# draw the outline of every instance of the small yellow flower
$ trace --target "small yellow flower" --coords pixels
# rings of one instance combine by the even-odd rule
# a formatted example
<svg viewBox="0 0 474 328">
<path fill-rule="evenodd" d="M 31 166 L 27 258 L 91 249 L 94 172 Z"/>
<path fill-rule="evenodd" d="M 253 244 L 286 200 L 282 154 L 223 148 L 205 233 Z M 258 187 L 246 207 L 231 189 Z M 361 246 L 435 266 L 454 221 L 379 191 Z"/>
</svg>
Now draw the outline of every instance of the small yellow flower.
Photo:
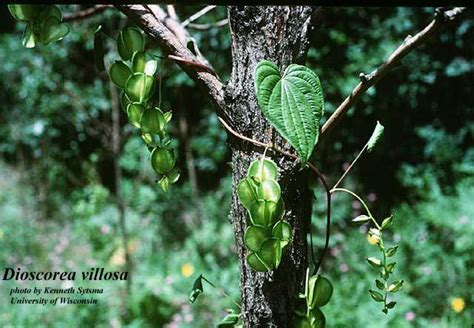
<svg viewBox="0 0 474 328">
<path fill-rule="evenodd" d="M 371 245 L 375 245 L 379 242 L 380 238 L 378 236 L 367 234 L 367 240 Z"/>
<path fill-rule="evenodd" d="M 457 298 L 453 298 L 451 302 L 451 308 L 455 311 L 453 312 L 459 313 L 463 311 L 465 307 L 465 301 L 464 299 L 460 297 L 455 297 Z"/>
<path fill-rule="evenodd" d="M 0 239 L 2 239 L 4 235 L 4 233 L 2 229 L 0 229 Z"/>
<path fill-rule="evenodd" d="M 186 278 L 191 276 L 194 272 L 194 268 L 193 265 L 189 263 L 186 263 L 181 266 L 181 272 L 182 276 L 186 277 Z"/>
<path fill-rule="evenodd" d="M 125 252 L 123 248 L 118 248 L 113 254 L 109 261 L 109 265 L 110 264 L 113 266 L 121 266 L 125 264 Z"/>
</svg>

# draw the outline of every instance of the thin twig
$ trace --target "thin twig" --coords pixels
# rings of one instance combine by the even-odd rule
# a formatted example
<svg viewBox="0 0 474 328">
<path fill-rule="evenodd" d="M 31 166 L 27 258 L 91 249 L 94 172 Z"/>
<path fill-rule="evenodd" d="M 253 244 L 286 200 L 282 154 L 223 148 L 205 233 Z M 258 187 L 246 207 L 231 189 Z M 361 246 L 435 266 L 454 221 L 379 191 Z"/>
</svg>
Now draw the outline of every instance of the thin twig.
<svg viewBox="0 0 474 328">
<path fill-rule="evenodd" d="M 219 28 L 228 25 L 228 19 L 226 18 L 224 19 L 223 19 L 214 23 L 201 24 L 191 23 L 186 27 L 197 30 L 207 30 L 213 28 Z"/>
<path fill-rule="evenodd" d="M 92 7 L 86 9 L 71 13 L 67 13 L 63 15 L 63 21 L 76 21 L 85 19 L 97 14 L 98 14 L 108 9 L 113 8 L 113 5 L 104 4 L 102 5 L 96 5 Z"/>
<path fill-rule="evenodd" d="M 358 154 L 349 166 L 335 184 L 332 189 L 336 189 L 343 180 L 344 179 L 355 164 L 366 149 L 368 145 L 367 143 Z"/>
<path fill-rule="evenodd" d="M 210 11 L 217 7 L 216 5 L 210 5 L 208 6 L 207 6 L 202 9 L 194 14 L 184 21 L 183 20 L 182 26 L 185 27 L 190 23 L 196 20 Z"/>
<path fill-rule="evenodd" d="M 402 59 L 412 50 L 423 43 L 436 31 L 448 24 L 448 23 L 457 19 L 462 15 L 466 8 L 461 7 L 457 7 L 447 11 L 437 10 L 435 17 L 432 22 L 414 36 L 408 36 L 403 42 L 389 57 L 383 64 L 367 75 L 360 73 L 360 81 L 350 94 L 339 106 L 322 127 L 321 131 L 320 138 L 329 132 L 343 116 L 361 96 L 367 90 L 376 83 L 395 67 L 399 65 Z"/>
</svg>

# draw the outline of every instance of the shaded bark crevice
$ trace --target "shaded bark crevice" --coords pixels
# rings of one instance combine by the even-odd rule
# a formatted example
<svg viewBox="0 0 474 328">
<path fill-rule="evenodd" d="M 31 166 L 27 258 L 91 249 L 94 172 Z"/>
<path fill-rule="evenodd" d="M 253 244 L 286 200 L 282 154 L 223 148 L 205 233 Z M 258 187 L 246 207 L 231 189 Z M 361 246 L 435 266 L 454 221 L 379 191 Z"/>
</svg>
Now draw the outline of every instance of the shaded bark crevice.
<svg viewBox="0 0 474 328">
<path fill-rule="evenodd" d="M 300 63 L 304 61 L 309 42 L 307 37 L 314 8 L 305 6 L 283 7 L 238 7 L 229 7 L 228 15 L 232 39 L 232 75 L 225 92 L 225 101 L 234 124 L 240 133 L 263 142 L 273 142 L 280 148 L 291 151 L 291 147 L 279 135 L 263 117 L 256 101 L 253 78 L 255 67 L 259 61 L 266 59 L 275 62 L 282 71 L 291 63 Z M 247 211 L 240 205 L 237 195 L 233 194 L 231 213 L 231 219 L 234 229 L 241 270 L 241 281 L 242 311 L 246 327 L 290 327 L 297 294 L 302 289 L 307 265 L 307 236 L 311 214 L 311 197 L 299 169 L 299 164 L 290 158 L 271 154 L 280 169 L 279 181 L 286 206 L 285 219 L 293 226 L 293 242 L 286 248 L 279 268 L 273 272 L 257 273 L 248 267 L 245 258 L 247 253 L 243 243 L 243 237 L 247 224 Z M 260 156 L 264 150 L 229 138 L 232 154 L 233 178 L 234 190 L 241 179 L 245 177 L 250 162 Z"/>
</svg>

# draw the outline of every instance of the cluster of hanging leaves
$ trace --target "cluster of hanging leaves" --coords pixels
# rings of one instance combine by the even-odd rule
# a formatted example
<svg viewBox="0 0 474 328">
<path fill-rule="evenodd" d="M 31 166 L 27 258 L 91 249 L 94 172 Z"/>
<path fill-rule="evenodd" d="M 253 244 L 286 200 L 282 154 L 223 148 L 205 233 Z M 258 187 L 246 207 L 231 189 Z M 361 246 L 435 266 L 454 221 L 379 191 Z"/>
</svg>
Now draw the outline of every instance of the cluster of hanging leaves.
<svg viewBox="0 0 474 328">
<path fill-rule="evenodd" d="M 294 325 L 295 328 L 324 328 L 326 325 L 326 319 L 320 308 L 326 305 L 330 300 L 333 293 L 333 287 L 330 281 L 326 278 L 318 274 L 309 277 L 309 269 L 307 269 L 304 294 L 299 294 L 300 299 L 304 300 L 304 304 L 303 304 L 295 310 Z"/>
<path fill-rule="evenodd" d="M 378 290 L 368 290 L 373 300 L 377 302 L 383 303 L 383 307 L 382 312 L 387 314 L 389 310 L 395 308 L 396 302 L 389 299 L 390 294 L 398 292 L 402 287 L 404 280 L 391 280 L 391 276 L 395 268 L 396 262 L 391 262 L 391 258 L 396 254 L 399 246 L 395 245 L 391 247 L 386 247 L 383 238 L 383 232 L 393 223 L 393 216 L 389 216 L 388 218 L 384 219 L 379 227 L 369 229 L 369 237 L 376 241 L 381 257 L 368 257 L 366 260 L 370 266 L 379 270 L 379 275 L 382 280 L 378 279 L 375 279 L 375 284 Z M 352 220 L 353 222 L 362 223 L 373 220 L 374 219 L 367 215 L 361 215 Z"/>
<path fill-rule="evenodd" d="M 155 76 L 158 66 L 157 60 L 149 58 L 145 50 L 145 38 L 141 31 L 132 27 L 125 27 L 120 33 L 117 39 L 117 46 L 119 54 L 122 60 L 116 60 L 110 67 L 109 74 L 112 82 L 122 90 L 121 99 L 121 106 L 126 113 L 131 124 L 141 130 L 141 135 L 151 153 L 151 164 L 155 172 L 160 176 L 159 183 L 164 192 L 168 190 L 170 184 L 175 183 L 179 178 L 179 171 L 175 168 L 176 158 L 174 151 L 170 146 L 170 140 L 167 128 L 172 116 L 170 111 L 164 112 L 158 107 L 154 105 L 152 97 L 155 90 Z"/>
<path fill-rule="evenodd" d="M 288 65 L 282 77 L 277 66 L 269 61 L 263 60 L 256 66 L 254 82 L 258 103 L 264 115 L 272 125 L 297 151 L 303 164 L 308 161 L 318 140 L 320 123 L 324 110 L 324 104 L 321 84 L 317 75 L 307 67 L 295 64 Z"/>
<path fill-rule="evenodd" d="M 270 271 L 278 267 L 280 263 L 283 249 L 290 242 L 291 236 L 291 228 L 288 222 L 283 220 L 284 208 L 284 203 L 281 197 L 281 190 L 277 181 L 278 167 L 273 161 L 262 156 L 261 158 L 253 161 L 248 168 L 247 177 L 240 181 L 237 190 L 239 200 L 249 213 L 249 223 L 244 235 L 244 243 L 248 251 L 247 260 L 248 264 L 255 270 L 261 272 Z"/>
<path fill-rule="evenodd" d="M 69 33 L 70 29 L 68 24 L 62 22 L 62 14 L 56 5 L 32 5 L 28 4 L 24 5 L 15 5 L 8 5 L 9 11 L 16 20 L 27 24 L 23 33 L 22 44 L 27 48 L 33 48 L 38 44 L 48 45 L 49 43 L 58 41 L 65 37 Z"/>
</svg>

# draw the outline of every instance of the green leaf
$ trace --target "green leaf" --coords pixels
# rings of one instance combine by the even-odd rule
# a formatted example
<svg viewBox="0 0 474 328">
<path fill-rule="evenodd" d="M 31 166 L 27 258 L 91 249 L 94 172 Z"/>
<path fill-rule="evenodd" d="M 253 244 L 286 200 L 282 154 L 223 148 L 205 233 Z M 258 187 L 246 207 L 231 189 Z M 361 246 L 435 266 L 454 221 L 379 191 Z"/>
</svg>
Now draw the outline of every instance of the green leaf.
<svg viewBox="0 0 474 328">
<path fill-rule="evenodd" d="M 172 117 L 172 112 L 170 111 L 168 111 L 163 114 L 166 121 L 167 122 L 169 123 Z"/>
<path fill-rule="evenodd" d="M 319 275 L 311 276 L 309 280 L 308 297 L 307 302 L 310 308 L 318 308 L 326 305 L 329 301 L 333 293 L 333 287 L 331 283 L 328 279 L 324 277 Z"/>
<path fill-rule="evenodd" d="M 322 311 L 318 308 L 313 308 L 315 309 L 310 310 L 307 316 L 304 314 L 296 314 L 294 317 L 294 323 L 292 327 L 297 328 L 325 328 L 326 326 L 326 319 Z"/>
<path fill-rule="evenodd" d="M 259 255 L 260 259 L 264 264 L 271 269 L 277 268 L 280 264 L 282 252 L 281 251 L 280 240 L 273 238 L 269 238 L 263 242 L 259 251 L 257 254 Z"/>
<path fill-rule="evenodd" d="M 367 262 L 372 266 L 377 268 L 382 266 L 382 264 L 381 260 L 378 259 L 373 257 L 368 257 L 370 258 L 366 258 Z"/>
<path fill-rule="evenodd" d="M 180 172 L 176 169 L 169 173 L 168 176 L 169 183 L 173 184 L 177 182 L 178 181 L 180 176 Z"/>
<path fill-rule="evenodd" d="M 279 201 L 281 194 L 281 190 L 279 185 L 276 181 L 272 180 L 266 180 L 261 182 L 257 189 L 257 195 L 258 199 L 266 200 L 268 201 L 272 201 L 276 203 Z"/>
<path fill-rule="evenodd" d="M 174 167 L 176 159 L 173 150 L 168 148 L 160 148 L 158 147 L 152 150 L 151 157 L 151 161 L 153 169 L 159 174 L 164 174 L 170 172 Z"/>
<path fill-rule="evenodd" d="M 41 32 L 42 40 L 44 44 L 48 44 L 51 42 L 55 42 L 60 40 L 67 35 L 71 31 L 68 25 L 59 21 L 61 20 L 54 16 L 50 16 L 50 17 L 46 19 L 43 23 Z"/>
<path fill-rule="evenodd" d="M 388 303 L 387 302 L 386 306 L 389 310 L 390 309 L 394 308 L 397 302 L 393 301 Z"/>
<path fill-rule="evenodd" d="M 146 133 L 157 134 L 161 136 L 163 135 L 164 128 L 166 123 L 165 119 L 161 110 L 157 108 L 147 108 L 143 113 L 140 120 L 140 125 L 142 132 Z"/>
<path fill-rule="evenodd" d="M 383 302 L 384 300 L 384 296 L 380 293 L 376 291 L 372 290 L 369 290 L 369 292 L 372 298 L 377 302 Z"/>
<path fill-rule="evenodd" d="M 140 123 L 142 115 L 142 114 L 145 110 L 144 106 L 142 104 L 138 103 L 130 103 L 127 107 L 127 115 L 129 119 L 129 120 L 134 127 L 140 128 Z"/>
<path fill-rule="evenodd" d="M 292 233 L 291 227 L 289 223 L 281 220 L 277 222 L 274 226 L 272 230 L 272 233 L 273 237 L 279 239 L 281 247 L 283 248 L 290 242 Z"/>
<path fill-rule="evenodd" d="M 272 160 L 261 157 L 263 158 L 255 160 L 250 164 L 247 175 L 253 179 L 258 183 L 267 180 L 275 180 L 276 182 L 277 177 L 278 169 L 277 165 Z"/>
<path fill-rule="evenodd" d="M 163 176 L 159 181 L 158 183 L 164 192 L 167 192 L 169 189 L 169 180 L 167 176 Z"/>
<path fill-rule="evenodd" d="M 323 114 L 324 108 L 322 90 L 318 76 L 307 67 L 294 64 L 289 65 L 281 78 L 278 67 L 270 61 L 263 60 L 256 66 L 255 75 L 255 87 L 258 103 L 264 115 L 275 128 L 297 151 L 301 158 L 302 163 L 306 163 L 309 158 L 318 139 L 320 120 Z"/>
<path fill-rule="evenodd" d="M 95 31 L 94 34 L 94 60 L 96 67 L 99 72 L 101 72 L 105 71 L 104 58 L 103 36 L 102 35 L 102 25 L 99 25 Z"/>
<path fill-rule="evenodd" d="M 392 273 L 396 264 L 396 262 L 391 262 L 393 263 L 389 263 L 386 267 L 386 269 L 389 274 Z"/>
<path fill-rule="evenodd" d="M 384 127 L 378 120 L 375 128 L 367 144 L 367 151 L 370 152 L 372 151 L 378 141 L 382 136 L 384 131 Z"/>
<path fill-rule="evenodd" d="M 385 288 L 385 286 L 383 282 L 377 279 L 375 281 L 377 288 L 381 289 L 379 290 L 384 290 Z"/>
<path fill-rule="evenodd" d="M 125 62 L 121 61 L 115 61 L 115 62 L 110 68 L 109 74 L 112 81 L 115 84 L 119 87 L 123 89 L 126 85 L 126 83 L 132 73 L 131 69 L 129 67 Z M 128 99 L 132 99 L 132 98 L 128 96 L 128 94 L 127 93 Z"/>
<path fill-rule="evenodd" d="M 387 290 L 390 292 L 395 293 L 401 289 L 404 282 L 403 280 L 394 281 L 394 282 L 388 286 Z"/>
<path fill-rule="evenodd" d="M 125 27 L 120 33 L 118 37 L 117 42 L 118 51 L 123 60 L 130 60 L 134 52 L 139 51 L 143 51 L 145 43 L 144 35 L 138 29 L 131 27 Z"/>
<path fill-rule="evenodd" d="M 34 48 L 36 44 L 37 40 L 30 26 L 26 26 L 24 31 L 22 41 L 22 45 L 27 48 Z"/>
<path fill-rule="evenodd" d="M 42 5 L 20 5 L 12 4 L 7 6 L 11 14 L 16 20 L 21 21 L 28 21 L 34 19 L 39 13 L 44 6 Z"/>
<path fill-rule="evenodd" d="M 257 196 L 254 183 L 250 178 L 246 178 L 242 180 L 238 183 L 237 189 L 237 193 L 240 201 L 244 207 L 245 208 L 249 210 L 251 207 L 253 203 L 257 201 Z"/>
<path fill-rule="evenodd" d="M 189 301 L 192 303 L 194 303 L 199 295 L 204 292 L 203 291 L 202 278 L 202 274 L 197 277 L 197 278 L 194 282 L 192 290 L 189 296 Z"/>
<path fill-rule="evenodd" d="M 125 87 L 125 91 L 127 95 L 132 101 L 141 102 L 141 103 L 147 101 L 151 96 L 153 92 L 154 84 L 154 80 L 152 76 L 147 75 L 143 73 L 134 73 L 127 81 Z"/>
<path fill-rule="evenodd" d="M 269 234 L 267 230 L 267 229 L 261 227 L 255 226 L 249 226 L 246 230 L 244 234 L 244 242 L 247 249 L 254 252 L 258 252 L 260 249 L 263 242 L 268 238 Z"/>
<path fill-rule="evenodd" d="M 249 253 L 246 258 L 247 262 L 252 269 L 258 272 L 264 272 L 269 271 L 272 269 L 268 267 L 267 268 L 266 264 L 261 261 L 257 254 L 252 252 L 253 253 Z"/>
<path fill-rule="evenodd" d="M 382 231 L 383 230 L 387 228 L 392 224 L 393 220 L 393 216 L 391 214 L 391 216 L 383 220 L 381 227 Z"/>
<path fill-rule="evenodd" d="M 369 221 L 370 221 L 370 217 L 366 215 L 360 215 L 358 216 L 352 220 L 352 222 L 359 223 L 363 223 Z"/>
<path fill-rule="evenodd" d="M 226 315 L 217 326 L 219 328 L 235 327 L 239 320 L 239 316 L 238 314 L 230 313 Z"/>
<path fill-rule="evenodd" d="M 395 255 L 399 246 L 397 244 L 396 246 L 389 248 L 386 253 L 388 257 L 391 257 Z"/>
</svg>

